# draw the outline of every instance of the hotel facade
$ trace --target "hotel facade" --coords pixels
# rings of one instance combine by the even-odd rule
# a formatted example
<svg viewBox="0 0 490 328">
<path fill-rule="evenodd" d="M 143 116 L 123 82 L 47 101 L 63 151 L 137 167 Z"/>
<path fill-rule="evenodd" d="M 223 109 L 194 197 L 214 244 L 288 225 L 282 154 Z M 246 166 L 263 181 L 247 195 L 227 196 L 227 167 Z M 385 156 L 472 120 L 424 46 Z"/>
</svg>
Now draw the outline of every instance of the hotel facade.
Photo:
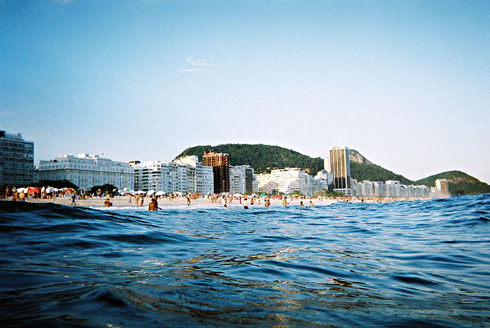
<svg viewBox="0 0 490 328">
<path fill-rule="evenodd" d="M 133 189 L 134 185 L 134 173 L 133 169 L 128 163 L 115 161 L 92 154 L 79 154 L 75 156 L 70 155 L 63 155 L 51 160 L 41 160 L 38 169 L 38 181 L 49 180 L 66 180 L 71 182 L 81 189 L 87 190 L 95 186 L 100 186 L 105 184 L 109 184 L 113 185 L 119 189 Z"/>
</svg>

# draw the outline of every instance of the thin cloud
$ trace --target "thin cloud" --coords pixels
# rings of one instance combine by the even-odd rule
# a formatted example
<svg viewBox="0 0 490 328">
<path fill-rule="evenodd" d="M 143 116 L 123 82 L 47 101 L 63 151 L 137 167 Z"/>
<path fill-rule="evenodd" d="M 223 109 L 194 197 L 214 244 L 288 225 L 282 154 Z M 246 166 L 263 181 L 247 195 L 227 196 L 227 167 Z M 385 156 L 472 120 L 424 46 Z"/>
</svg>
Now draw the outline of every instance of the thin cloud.
<svg viewBox="0 0 490 328">
<path fill-rule="evenodd" d="M 190 57 L 188 57 L 187 60 L 189 64 L 193 66 L 206 67 L 213 67 L 215 66 L 210 63 L 209 63 L 204 59 L 194 59 Z"/>
<path fill-rule="evenodd" d="M 212 67 L 213 69 L 214 65 L 210 63 L 205 59 L 195 59 L 191 57 L 186 58 L 187 64 L 188 67 L 181 69 L 177 72 L 182 73 L 203 73 L 208 72 Z"/>
</svg>

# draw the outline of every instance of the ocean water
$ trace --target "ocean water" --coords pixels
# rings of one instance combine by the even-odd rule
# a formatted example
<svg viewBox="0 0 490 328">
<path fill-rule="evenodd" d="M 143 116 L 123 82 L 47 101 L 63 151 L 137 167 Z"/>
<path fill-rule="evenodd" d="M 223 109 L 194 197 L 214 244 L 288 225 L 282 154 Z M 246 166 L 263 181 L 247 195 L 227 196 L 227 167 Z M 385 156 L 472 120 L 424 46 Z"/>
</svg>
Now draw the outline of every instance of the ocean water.
<svg viewBox="0 0 490 328">
<path fill-rule="evenodd" d="M 425 201 L 375 204 L 341 202 L 316 207 L 254 207 L 248 210 L 238 208 L 166 208 L 152 213 L 141 209 L 91 209 L 42 204 L 0 202 L 0 327 L 419 327 L 490 327 L 490 194 Z"/>
</svg>

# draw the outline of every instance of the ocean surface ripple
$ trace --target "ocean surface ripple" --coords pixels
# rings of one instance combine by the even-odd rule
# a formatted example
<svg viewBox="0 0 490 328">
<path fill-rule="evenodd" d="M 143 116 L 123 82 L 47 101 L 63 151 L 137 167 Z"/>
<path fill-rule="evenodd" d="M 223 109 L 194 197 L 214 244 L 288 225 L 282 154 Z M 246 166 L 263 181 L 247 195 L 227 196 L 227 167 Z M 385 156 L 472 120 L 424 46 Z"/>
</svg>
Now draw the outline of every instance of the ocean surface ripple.
<svg viewBox="0 0 490 328">
<path fill-rule="evenodd" d="M 247 211 L 235 205 L 229 210 L 214 207 L 188 208 L 167 207 L 157 213 L 138 209 L 92 209 L 43 204 L 0 202 L 0 326 L 7 327 L 245 327 L 490 327 L 490 194 L 424 201 L 374 204 L 337 202 L 329 205 L 310 207 L 253 207 Z"/>
</svg>

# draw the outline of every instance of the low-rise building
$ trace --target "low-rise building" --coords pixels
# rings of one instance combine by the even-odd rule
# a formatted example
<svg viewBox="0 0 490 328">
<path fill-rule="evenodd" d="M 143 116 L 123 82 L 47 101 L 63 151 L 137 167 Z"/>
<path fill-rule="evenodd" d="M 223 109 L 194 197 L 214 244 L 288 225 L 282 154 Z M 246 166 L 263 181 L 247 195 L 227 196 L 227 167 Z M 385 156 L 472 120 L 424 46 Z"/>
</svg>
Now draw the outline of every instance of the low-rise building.
<svg viewBox="0 0 490 328">
<path fill-rule="evenodd" d="M 355 179 L 352 179 L 351 184 L 353 193 L 352 196 L 357 197 L 372 197 L 395 198 L 423 198 L 431 196 L 431 189 L 424 185 L 403 185 L 398 181 L 374 182 L 366 180 L 358 183 Z"/>
<path fill-rule="evenodd" d="M 115 161 L 92 154 L 79 154 L 75 156 L 70 155 L 63 155 L 51 160 L 41 160 L 39 164 L 38 173 L 38 178 L 40 181 L 47 180 L 66 180 L 76 185 L 81 189 L 87 190 L 95 186 L 110 184 L 120 189 L 128 188 L 133 190 L 134 182 L 134 171 L 129 163 Z"/>
</svg>

